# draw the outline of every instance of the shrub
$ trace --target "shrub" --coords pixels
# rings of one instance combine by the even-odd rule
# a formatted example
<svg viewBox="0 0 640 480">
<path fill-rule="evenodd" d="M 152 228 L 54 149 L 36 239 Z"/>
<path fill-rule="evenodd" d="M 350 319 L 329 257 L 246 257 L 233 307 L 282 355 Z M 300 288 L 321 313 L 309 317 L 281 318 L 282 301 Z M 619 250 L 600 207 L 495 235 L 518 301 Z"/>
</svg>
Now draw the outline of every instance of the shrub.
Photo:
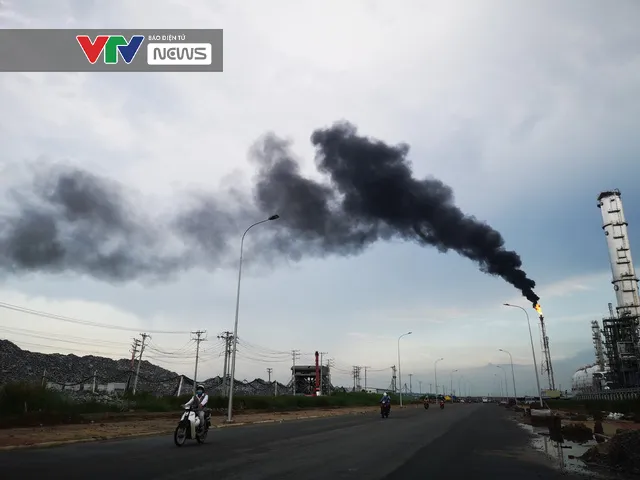
<svg viewBox="0 0 640 480">
<path fill-rule="evenodd" d="M 148 393 L 126 394 L 114 404 L 94 401 L 90 397 L 83 401 L 77 401 L 63 392 L 47 389 L 37 384 L 29 383 L 11 383 L 0 387 L 0 417 L 9 418 L 37 418 L 49 416 L 53 419 L 65 418 L 70 419 L 85 414 L 114 412 L 130 410 L 144 412 L 166 412 L 178 410 L 191 397 L 190 393 L 179 397 L 172 396 L 158 397 Z M 268 396 L 234 396 L 234 409 L 241 410 L 285 411 L 312 408 L 330 408 L 368 406 L 377 406 L 381 395 L 362 392 L 344 393 L 340 392 L 329 396 L 312 397 L 300 395 Z M 227 408 L 229 398 L 217 396 L 211 396 L 208 404 L 212 409 L 223 410 Z M 392 403 L 397 404 L 399 398 L 395 395 L 391 395 Z M 403 401 L 408 404 L 412 401 L 408 398 Z"/>
</svg>

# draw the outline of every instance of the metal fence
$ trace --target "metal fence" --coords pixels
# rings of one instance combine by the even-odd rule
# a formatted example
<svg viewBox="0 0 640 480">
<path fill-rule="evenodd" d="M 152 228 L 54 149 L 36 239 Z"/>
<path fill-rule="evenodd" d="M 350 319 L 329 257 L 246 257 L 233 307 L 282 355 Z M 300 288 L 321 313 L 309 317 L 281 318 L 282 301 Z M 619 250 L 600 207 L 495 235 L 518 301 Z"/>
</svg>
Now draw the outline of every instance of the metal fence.
<svg viewBox="0 0 640 480">
<path fill-rule="evenodd" d="M 609 390 L 598 392 L 588 392 L 576 394 L 574 398 L 578 400 L 610 400 L 608 401 L 617 400 L 627 400 L 640 398 L 640 388 L 631 388 L 627 389 L 621 389 Z"/>
</svg>

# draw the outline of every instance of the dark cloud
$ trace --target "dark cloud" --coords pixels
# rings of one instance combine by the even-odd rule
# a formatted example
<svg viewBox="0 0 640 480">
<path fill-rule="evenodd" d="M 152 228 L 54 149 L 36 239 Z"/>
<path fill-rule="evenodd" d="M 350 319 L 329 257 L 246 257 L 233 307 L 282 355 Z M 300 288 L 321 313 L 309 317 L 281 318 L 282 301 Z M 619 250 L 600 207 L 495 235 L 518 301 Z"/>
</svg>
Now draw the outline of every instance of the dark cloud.
<svg viewBox="0 0 640 480">
<path fill-rule="evenodd" d="M 391 145 L 359 135 L 355 127 L 348 123 L 336 123 L 331 128 L 315 130 L 310 139 L 316 151 L 316 166 L 324 181 L 315 180 L 303 175 L 288 143 L 272 134 L 266 135 L 251 149 L 251 157 L 257 169 L 251 196 L 232 190 L 189 195 L 189 204 L 179 204 L 179 211 L 169 222 L 143 215 L 143 208 L 133 204 L 116 184 L 75 168 L 52 167 L 38 172 L 28 194 L 15 192 L 12 196 L 15 208 L 0 228 L 0 258 L 4 269 L 13 272 L 38 271 L 71 271 L 109 280 L 125 280 L 152 276 L 157 278 L 197 266 L 213 268 L 222 266 L 238 254 L 233 247 L 251 219 L 260 220 L 274 213 L 282 217 L 273 228 L 263 228 L 254 235 L 261 248 L 255 250 L 263 261 L 281 254 L 297 261 L 305 256 L 348 255 L 358 254 L 375 242 L 395 238 L 437 248 L 441 252 L 454 251 L 478 264 L 483 272 L 501 277 L 518 289 L 533 304 L 539 299 L 533 291 L 535 284 L 523 271 L 520 257 L 514 252 L 505 249 L 502 235 L 487 224 L 463 213 L 455 204 L 452 189 L 435 178 L 414 178 L 408 155 L 409 145 Z"/>
</svg>

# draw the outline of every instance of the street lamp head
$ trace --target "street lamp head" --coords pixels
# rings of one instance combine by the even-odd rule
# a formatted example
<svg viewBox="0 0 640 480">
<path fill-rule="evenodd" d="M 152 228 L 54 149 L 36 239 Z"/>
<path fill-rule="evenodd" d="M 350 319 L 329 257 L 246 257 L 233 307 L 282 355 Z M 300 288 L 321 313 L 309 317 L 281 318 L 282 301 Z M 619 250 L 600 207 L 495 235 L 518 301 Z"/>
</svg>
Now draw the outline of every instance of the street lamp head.
<svg viewBox="0 0 640 480">
<path fill-rule="evenodd" d="M 504 350 L 502 349 L 498 349 L 498 351 L 504 352 Z"/>
<path fill-rule="evenodd" d="M 511 304 L 507 303 L 503 303 L 504 306 L 513 306 Z"/>
<path fill-rule="evenodd" d="M 271 216 L 267 219 L 270 221 L 276 220 L 280 218 L 280 216 L 276 214 Z"/>
<path fill-rule="evenodd" d="M 406 334 L 408 335 L 412 334 L 412 331 L 410 331 Z"/>
</svg>

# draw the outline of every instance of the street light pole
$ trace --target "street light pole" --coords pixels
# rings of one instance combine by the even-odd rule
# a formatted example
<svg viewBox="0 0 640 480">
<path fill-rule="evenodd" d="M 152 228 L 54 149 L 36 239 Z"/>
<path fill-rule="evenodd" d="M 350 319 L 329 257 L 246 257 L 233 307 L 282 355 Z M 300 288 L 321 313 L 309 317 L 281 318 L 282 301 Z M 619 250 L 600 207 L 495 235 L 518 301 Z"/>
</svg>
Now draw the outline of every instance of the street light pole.
<svg viewBox="0 0 640 480">
<path fill-rule="evenodd" d="M 514 308 L 519 308 L 525 313 L 527 320 L 530 338 L 534 367 L 536 378 L 538 394 L 541 408 L 544 408 L 544 405 L 541 392 L 539 377 L 537 367 L 537 361 L 535 356 L 535 352 L 532 334 L 531 330 L 530 319 L 527 311 L 522 307 L 517 305 L 513 305 L 508 303 L 505 303 L 502 305 Z"/>
<path fill-rule="evenodd" d="M 440 361 L 444 360 L 444 358 L 438 358 L 434 363 L 434 369 L 435 383 L 435 387 L 436 399 L 437 401 L 438 391 L 437 372 L 437 363 Z"/>
<path fill-rule="evenodd" d="M 505 382 L 505 387 L 506 397 L 508 401 L 508 383 L 506 371 L 502 366 L 498 365 L 495 366 L 499 368 L 503 371 Z"/>
<path fill-rule="evenodd" d="M 517 399 L 517 395 L 515 378 L 513 360 L 511 353 L 503 349 L 499 349 L 499 351 L 503 352 L 508 354 L 510 358 L 513 385 L 514 393 L 514 399 L 516 406 L 518 402 Z"/>
<path fill-rule="evenodd" d="M 498 378 L 500 386 L 500 396 L 503 397 L 504 397 L 504 392 L 502 382 L 502 378 L 496 373 L 493 375 L 497 378 Z"/>
<path fill-rule="evenodd" d="M 399 390 L 400 392 L 399 401 L 400 399 L 400 407 L 404 406 L 403 405 L 402 394 L 402 379 L 401 374 L 400 353 L 400 339 L 405 336 L 412 334 L 412 332 L 411 331 L 406 333 L 399 336 L 398 341 L 398 345 L 397 349 L 398 355 L 398 372 L 400 388 Z"/>
<path fill-rule="evenodd" d="M 463 394 L 462 396 L 461 381 L 463 378 L 464 380 L 464 375 L 461 375 L 458 380 L 458 393 L 460 397 L 464 396 Z"/>
<path fill-rule="evenodd" d="M 266 219 L 255 223 L 249 226 L 242 235 L 240 249 L 237 290 L 235 314 L 235 318 L 233 338 L 233 345 L 231 361 L 230 376 L 231 374 L 230 382 L 228 406 L 228 414 L 227 421 L 232 422 L 232 413 L 233 397 L 236 359 L 238 336 L 237 338 L 238 328 L 239 309 L 240 299 L 240 292 L 242 273 L 243 249 L 245 237 L 251 228 L 266 222 L 276 220 L 281 217 L 278 215 L 273 215 Z"/>
<path fill-rule="evenodd" d="M 458 370 L 459 369 L 455 369 L 450 372 L 450 395 L 453 396 L 453 373 L 457 372 Z"/>
</svg>

